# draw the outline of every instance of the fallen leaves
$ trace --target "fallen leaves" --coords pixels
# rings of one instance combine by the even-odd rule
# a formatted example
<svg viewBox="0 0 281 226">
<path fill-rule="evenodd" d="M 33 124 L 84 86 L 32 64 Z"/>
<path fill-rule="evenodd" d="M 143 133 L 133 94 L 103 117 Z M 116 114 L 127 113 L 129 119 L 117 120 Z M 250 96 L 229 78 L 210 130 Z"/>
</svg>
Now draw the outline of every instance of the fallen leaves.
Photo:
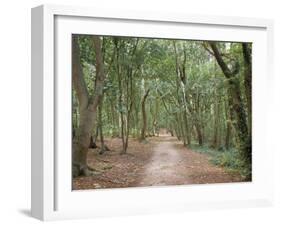
<svg viewBox="0 0 281 226">
<path fill-rule="evenodd" d="M 105 140 L 106 145 L 112 150 L 99 155 L 95 148 L 88 153 L 88 165 L 98 173 L 92 176 L 75 178 L 73 181 L 73 189 L 77 190 L 84 189 L 117 188 L 144 186 L 154 186 L 192 184 L 200 184 L 219 183 L 236 182 L 243 181 L 239 175 L 227 172 L 221 167 L 212 165 L 209 161 L 209 156 L 205 154 L 195 152 L 186 148 L 173 137 L 150 137 L 147 142 L 140 142 L 136 139 L 130 138 L 127 154 L 121 155 L 122 143 L 121 139 L 115 138 Z"/>
</svg>

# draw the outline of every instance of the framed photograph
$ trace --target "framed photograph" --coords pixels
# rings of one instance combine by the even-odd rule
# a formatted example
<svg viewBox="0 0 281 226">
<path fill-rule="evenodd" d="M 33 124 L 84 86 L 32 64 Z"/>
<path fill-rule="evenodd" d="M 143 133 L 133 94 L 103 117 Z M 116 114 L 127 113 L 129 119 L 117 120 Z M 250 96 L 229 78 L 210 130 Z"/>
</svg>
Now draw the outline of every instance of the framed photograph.
<svg viewBox="0 0 281 226">
<path fill-rule="evenodd" d="M 32 9 L 32 216 L 44 220 L 48 220 L 183 211 L 200 209 L 249 207 L 271 205 L 273 201 L 272 154 L 266 140 L 267 101 L 270 96 L 270 86 L 273 55 L 272 39 L 273 21 L 262 19 L 189 15 L 147 12 L 129 12 L 62 6 L 44 5 Z"/>
</svg>

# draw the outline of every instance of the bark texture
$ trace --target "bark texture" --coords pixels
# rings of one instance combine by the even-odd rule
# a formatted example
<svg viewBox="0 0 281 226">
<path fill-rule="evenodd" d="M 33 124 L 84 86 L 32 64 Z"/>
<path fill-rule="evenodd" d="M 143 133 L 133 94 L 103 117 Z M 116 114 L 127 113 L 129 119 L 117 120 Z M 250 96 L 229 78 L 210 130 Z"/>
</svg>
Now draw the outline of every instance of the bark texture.
<svg viewBox="0 0 281 226">
<path fill-rule="evenodd" d="M 251 178 L 251 152 L 252 154 L 251 145 L 251 136 L 248 130 L 247 119 L 244 106 L 243 104 L 242 97 L 239 80 L 237 76 L 239 72 L 239 67 L 238 60 L 234 61 L 232 67 L 229 67 L 224 60 L 215 42 L 209 42 L 210 45 L 213 51 L 213 53 L 216 59 L 218 64 L 222 70 L 225 76 L 228 80 L 229 92 L 229 98 L 232 100 L 228 101 L 232 104 L 230 111 L 233 111 L 235 114 L 235 125 L 237 133 L 239 144 L 239 148 L 241 160 L 242 160 L 245 167 L 250 167 L 249 172 L 250 174 L 248 179 Z"/>
<path fill-rule="evenodd" d="M 102 96 L 103 92 L 104 80 L 105 78 L 102 53 L 101 48 L 101 41 L 99 37 L 95 36 L 92 37 L 93 46 L 95 50 L 95 56 L 96 76 L 95 83 L 94 92 L 92 96 L 89 95 L 85 82 L 82 69 L 80 55 L 80 50 L 78 42 L 78 37 L 74 35 L 72 42 L 72 75 L 73 85 L 77 95 L 79 103 L 79 112 L 80 114 L 79 127 L 73 143 L 73 158 L 72 173 L 73 177 L 81 175 L 91 175 L 91 170 L 87 164 L 87 159 L 88 149 L 90 144 L 91 132 L 95 125 L 97 114 L 97 107 Z"/>
<path fill-rule="evenodd" d="M 144 95 L 141 102 L 142 109 L 142 113 L 143 123 L 142 127 L 140 140 L 145 140 L 146 134 L 147 122 L 146 113 L 145 102 L 149 94 L 150 90 L 151 89 L 147 89 L 147 90 Z"/>
<path fill-rule="evenodd" d="M 245 94 L 247 101 L 247 108 L 248 122 L 249 134 L 251 134 L 252 120 L 252 116 L 251 118 L 252 112 L 252 94 L 251 96 L 252 90 L 252 67 L 251 50 L 248 43 L 244 43 L 242 44 L 244 63 L 244 78 Z"/>
</svg>

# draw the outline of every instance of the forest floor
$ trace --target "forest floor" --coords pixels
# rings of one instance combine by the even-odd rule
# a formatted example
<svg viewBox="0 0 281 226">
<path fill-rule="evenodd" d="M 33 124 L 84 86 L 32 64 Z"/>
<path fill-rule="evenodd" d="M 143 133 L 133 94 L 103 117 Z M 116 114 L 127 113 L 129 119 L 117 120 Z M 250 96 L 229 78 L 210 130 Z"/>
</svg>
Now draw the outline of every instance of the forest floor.
<svg viewBox="0 0 281 226">
<path fill-rule="evenodd" d="M 146 186 L 180 185 L 189 184 L 223 183 L 234 182 L 239 182 L 244 181 L 238 173 L 226 171 L 224 168 L 210 164 L 210 156 L 206 154 L 196 152 L 183 146 L 175 137 L 168 136 L 149 137 L 146 142 L 140 142 L 136 139 L 130 138 L 127 154 L 121 155 L 119 154 L 122 148 L 122 142 L 120 138 L 106 139 L 105 143 L 112 150 L 99 155 L 97 149 L 91 149 L 88 156 L 88 165 L 96 171 L 95 176 L 85 177 L 78 177 L 73 180 L 73 190 L 85 189 L 106 188 L 139 187 Z"/>
</svg>

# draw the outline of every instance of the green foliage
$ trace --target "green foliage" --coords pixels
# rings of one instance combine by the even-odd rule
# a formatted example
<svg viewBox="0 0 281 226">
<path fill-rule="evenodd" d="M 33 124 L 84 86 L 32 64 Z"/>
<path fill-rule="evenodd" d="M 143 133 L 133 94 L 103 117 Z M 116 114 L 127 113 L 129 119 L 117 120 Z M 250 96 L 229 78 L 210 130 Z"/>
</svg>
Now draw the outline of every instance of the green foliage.
<svg viewBox="0 0 281 226">
<path fill-rule="evenodd" d="M 245 168 L 239 157 L 239 153 L 237 149 L 233 148 L 232 148 L 228 150 L 220 149 L 221 150 L 211 148 L 206 145 L 202 146 L 198 146 L 197 144 L 193 144 L 189 146 L 192 150 L 193 150 L 200 153 L 206 154 L 210 156 L 210 162 L 215 165 L 226 168 L 228 171 L 237 172 L 244 178 L 246 178 L 249 174 L 249 169 Z"/>
<path fill-rule="evenodd" d="M 143 123 L 141 100 L 146 90 L 150 90 L 145 105 L 147 116 L 147 134 L 153 134 L 158 128 L 165 128 L 171 130 L 185 145 L 191 141 L 200 143 L 200 132 L 204 145 L 199 146 L 191 145 L 196 151 L 210 155 L 214 164 L 233 170 L 239 171 L 243 176 L 249 175 L 250 167 L 241 163 L 241 157 L 236 150 L 240 147 L 237 140 L 238 134 L 236 126 L 238 122 L 231 106 L 235 104 L 230 101 L 232 95 L 229 91 L 232 87 L 230 81 L 241 90 L 242 107 L 246 106 L 246 99 L 243 73 L 244 67 L 244 61 L 241 43 L 225 42 L 215 42 L 227 66 L 231 69 L 239 63 L 239 72 L 232 78 L 226 78 L 222 70 L 218 64 L 207 42 L 202 41 L 120 37 L 101 36 L 104 68 L 106 75 L 105 84 L 103 88 L 104 93 L 102 114 L 103 132 L 105 136 L 115 136 L 120 135 L 121 128 L 128 127 L 130 137 L 138 137 Z M 89 94 L 93 94 L 95 87 L 96 72 L 95 63 L 95 55 L 91 36 L 81 35 L 79 39 L 80 55 L 84 78 Z M 73 91 L 73 108 L 73 124 L 78 128 L 79 115 L 77 99 Z M 227 131 L 229 134 L 229 150 L 216 150 L 208 147 L 212 146 L 217 147 L 225 143 Z"/>
</svg>

